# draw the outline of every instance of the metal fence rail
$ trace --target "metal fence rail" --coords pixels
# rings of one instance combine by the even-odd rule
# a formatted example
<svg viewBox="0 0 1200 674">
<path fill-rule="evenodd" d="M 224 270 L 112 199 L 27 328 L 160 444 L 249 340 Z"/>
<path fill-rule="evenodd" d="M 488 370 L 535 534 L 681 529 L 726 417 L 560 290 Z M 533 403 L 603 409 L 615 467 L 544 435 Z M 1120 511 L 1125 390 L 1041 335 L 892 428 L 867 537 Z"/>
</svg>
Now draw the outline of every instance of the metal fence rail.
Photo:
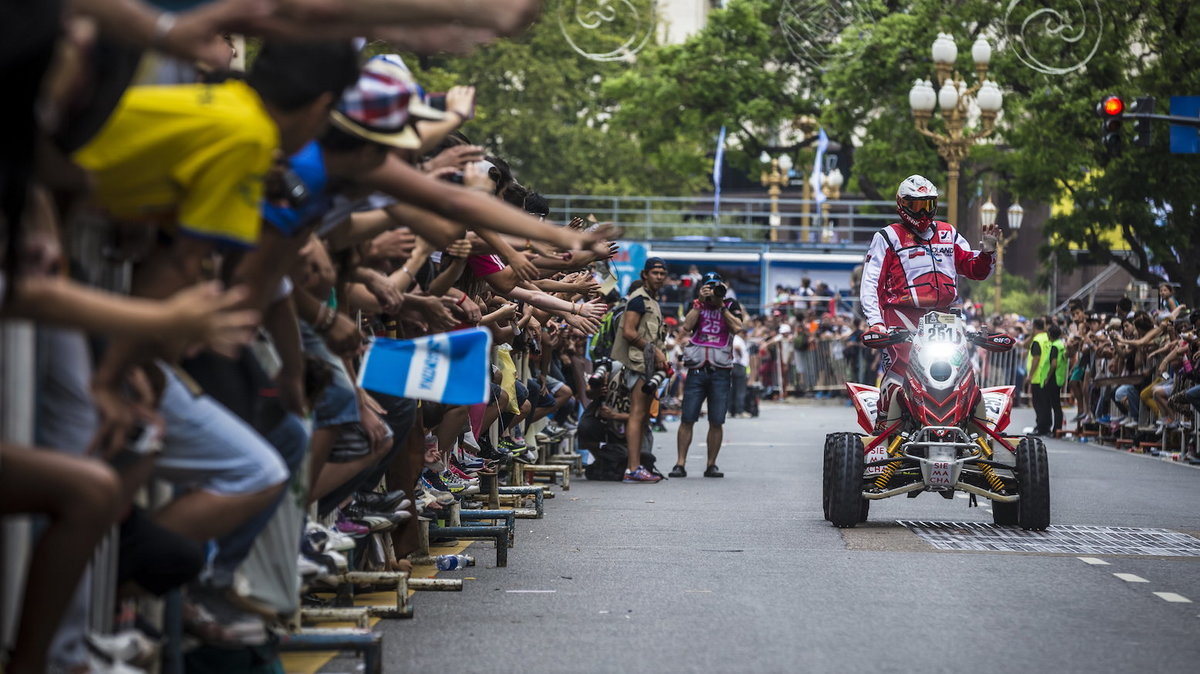
<svg viewBox="0 0 1200 674">
<path fill-rule="evenodd" d="M 868 244 L 875 231 L 895 218 L 895 204 L 887 201 L 832 200 L 819 204 L 813 199 L 777 199 L 778 215 L 772 218 L 772 200 L 757 198 L 722 198 L 718 217 L 714 217 L 711 198 L 647 196 L 602 196 L 554 194 L 546 196 L 553 208 L 552 217 L 560 221 L 591 216 L 602 222 L 610 222 L 624 229 L 623 238 L 637 240 L 708 240 L 732 243 L 771 241 L 773 229 L 776 243 L 802 245 L 847 245 L 862 247 Z"/>
</svg>

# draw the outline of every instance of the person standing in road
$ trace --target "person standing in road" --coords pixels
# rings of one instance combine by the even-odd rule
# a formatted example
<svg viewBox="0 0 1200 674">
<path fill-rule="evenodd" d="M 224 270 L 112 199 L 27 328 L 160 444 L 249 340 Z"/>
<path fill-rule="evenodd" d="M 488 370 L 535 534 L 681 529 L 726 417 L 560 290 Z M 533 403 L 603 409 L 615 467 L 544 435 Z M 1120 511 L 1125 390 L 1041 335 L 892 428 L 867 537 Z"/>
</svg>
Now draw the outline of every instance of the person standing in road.
<svg viewBox="0 0 1200 674">
<path fill-rule="evenodd" d="M 1046 320 L 1040 317 L 1033 320 L 1032 327 L 1034 333 L 1031 339 L 1026 363 L 1031 403 L 1035 411 L 1036 419 L 1034 430 L 1034 435 L 1045 435 L 1049 433 L 1051 413 L 1044 386 L 1049 367 L 1050 340 L 1046 332 Z"/>
<path fill-rule="evenodd" d="M 1066 345 L 1062 337 L 1062 328 L 1056 323 L 1051 323 L 1046 332 L 1049 342 L 1049 355 L 1041 365 L 1042 377 L 1042 389 L 1050 419 L 1049 436 L 1063 427 L 1064 415 L 1061 402 L 1061 391 L 1067 380 L 1068 361 Z"/>
<path fill-rule="evenodd" d="M 684 353 L 684 362 L 687 372 L 684 387 L 681 420 L 677 436 L 677 463 L 669 473 L 670 477 L 686 477 L 686 456 L 692 440 L 694 423 L 699 419 L 702 404 L 708 400 L 707 465 L 704 477 L 720 478 L 724 476 L 715 463 L 723 440 L 723 427 L 731 393 L 732 371 L 737 364 L 733 356 L 734 334 L 741 328 L 742 314 L 740 305 L 734 300 L 726 298 L 727 287 L 717 273 L 710 272 L 704 276 L 698 295 L 684 321 L 684 328 L 692 334 Z"/>
<path fill-rule="evenodd" d="M 662 480 L 661 476 L 651 473 L 641 463 L 641 451 L 654 393 L 643 388 L 655 371 L 665 370 L 668 365 L 663 348 L 663 318 L 656 297 L 667 278 L 667 265 L 661 257 L 647 258 L 641 273 L 641 284 L 628 295 L 620 329 L 615 337 L 611 357 L 624 365 L 625 383 L 630 392 L 630 408 L 625 430 L 628 450 L 628 465 L 623 478 L 624 483 L 653 483 Z"/>
<path fill-rule="evenodd" d="M 736 419 L 746 412 L 747 381 L 750 362 L 749 346 L 745 337 L 747 329 L 743 326 L 734 334 L 733 342 L 732 395 L 729 414 Z"/>
</svg>

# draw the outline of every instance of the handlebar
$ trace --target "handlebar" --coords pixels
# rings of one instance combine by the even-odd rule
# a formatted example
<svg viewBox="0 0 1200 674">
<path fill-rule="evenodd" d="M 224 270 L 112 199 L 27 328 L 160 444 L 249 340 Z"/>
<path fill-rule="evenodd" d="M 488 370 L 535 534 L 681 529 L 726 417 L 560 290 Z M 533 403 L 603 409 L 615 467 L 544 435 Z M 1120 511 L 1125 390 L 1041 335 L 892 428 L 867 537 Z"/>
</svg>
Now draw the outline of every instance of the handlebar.
<svg viewBox="0 0 1200 674">
<path fill-rule="evenodd" d="M 911 341 L 913 333 L 907 329 L 893 328 L 888 333 L 870 332 L 864 333 L 862 337 L 862 345 L 869 348 L 880 349 Z M 967 332 L 966 335 L 969 342 L 976 346 L 992 352 L 1003 352 L 1011 350 L 1015 345 L 1015 341 L 1010 335 L 1003 333 L 979 333 Z"/>
</svg>

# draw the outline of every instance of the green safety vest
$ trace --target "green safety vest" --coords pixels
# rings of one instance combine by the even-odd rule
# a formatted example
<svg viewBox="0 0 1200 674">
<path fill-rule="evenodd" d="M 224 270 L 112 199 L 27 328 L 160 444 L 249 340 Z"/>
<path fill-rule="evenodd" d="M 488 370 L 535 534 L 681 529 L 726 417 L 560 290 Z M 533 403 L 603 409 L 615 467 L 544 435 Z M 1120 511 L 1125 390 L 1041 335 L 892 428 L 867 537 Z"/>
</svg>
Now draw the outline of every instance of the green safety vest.
<svg viewBox="0 0 1200 674">
<path fill-rule="evenodd" d="M 1037 370 L 1033 372 L 1032 367 L 1033 358 L 1032 347 L 1027 355 L 1027 372 L 1029 372 L 1031 384 L 1041 386 L 1045 384 L 1050 371 L 1051 350 L 1058 350 L 1057 365 L 1055 372 L 1055 381 L 1059 387 L 1065 385 L 1068 366 L 1065 343 L 1061 338 L 1052 343 L 1046 333 L 1040 333 L 1033 338 L 1033 343 L 1039 345 L 1040 358 Z"/>
</svg>

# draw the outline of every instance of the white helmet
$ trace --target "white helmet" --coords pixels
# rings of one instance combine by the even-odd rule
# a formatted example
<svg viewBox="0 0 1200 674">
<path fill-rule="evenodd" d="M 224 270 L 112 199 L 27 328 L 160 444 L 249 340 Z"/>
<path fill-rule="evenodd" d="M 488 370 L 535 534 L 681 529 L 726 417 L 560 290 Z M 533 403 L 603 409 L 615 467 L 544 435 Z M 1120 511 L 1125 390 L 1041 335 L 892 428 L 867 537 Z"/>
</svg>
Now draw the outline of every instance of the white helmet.
<svg viewBox="0 0 1200 674">
<path fill-rule="evenodd" d="M 937 206 L 938 191 L 934 184 L 922 176 L 914 174 L 905 179 L 899 186 L 896 195 L 897 211 L 903 223 L 915 232 L 926 231 L 932 223 Z"/>
</svg>

